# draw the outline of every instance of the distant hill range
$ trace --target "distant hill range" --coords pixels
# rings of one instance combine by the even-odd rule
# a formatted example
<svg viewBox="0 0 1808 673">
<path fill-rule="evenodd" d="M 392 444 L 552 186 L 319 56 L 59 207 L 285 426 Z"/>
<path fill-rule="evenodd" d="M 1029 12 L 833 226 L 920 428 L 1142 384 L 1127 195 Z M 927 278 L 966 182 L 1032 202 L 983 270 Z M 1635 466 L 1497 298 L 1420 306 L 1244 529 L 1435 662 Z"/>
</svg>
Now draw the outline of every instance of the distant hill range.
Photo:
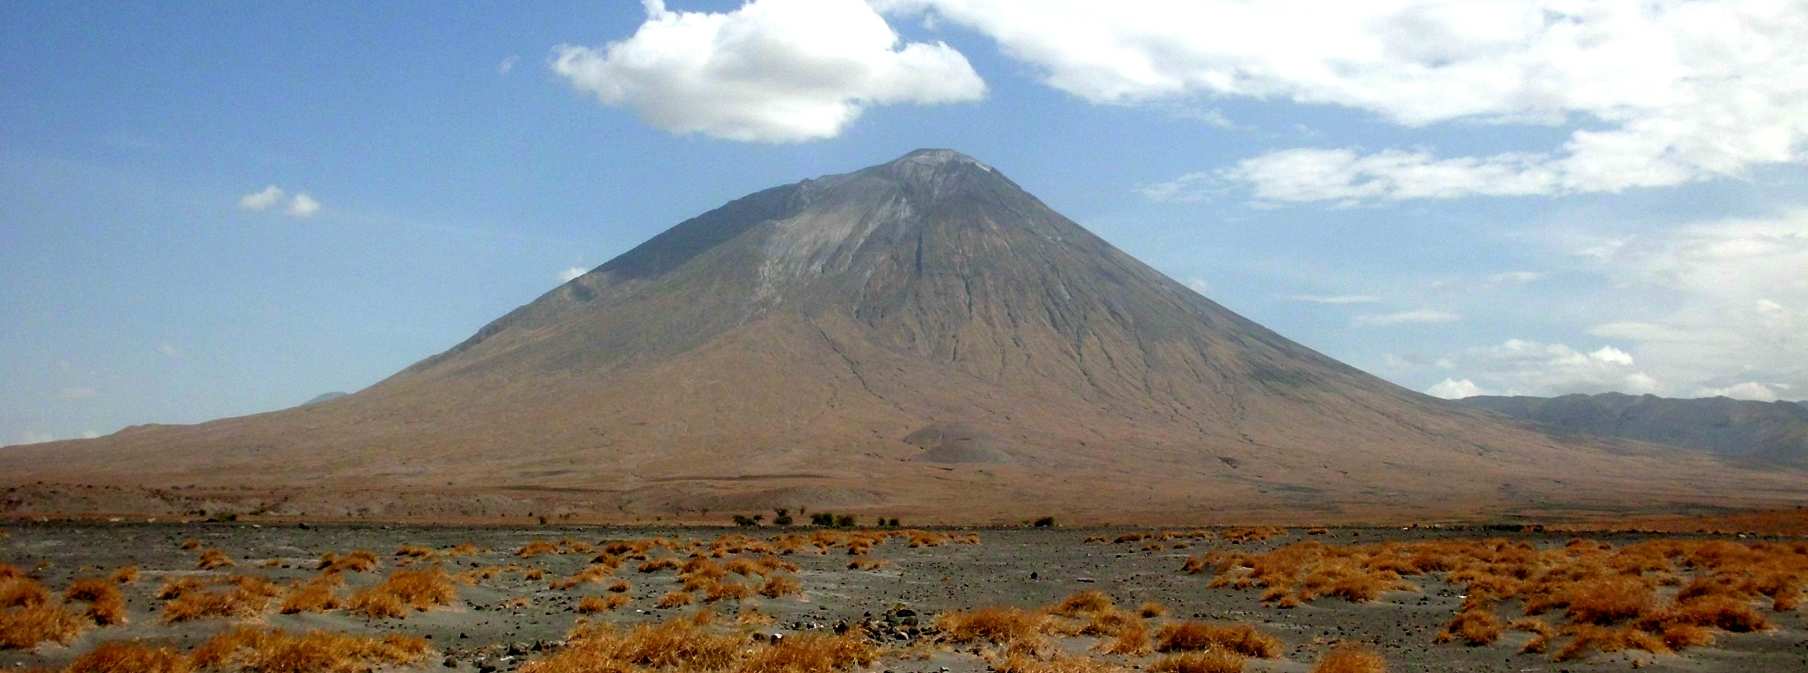
<svg viewBox="0 0 1808 673">
<path fill-rule="evenodd" d="M 1808 406 L 1789 401 L 1767 402 L 1737 400 L 1725 397 L 1682 399 L 1609 393 L 1592 395 L 1574 394 L 1551 398 L 1520 396 L 1478 396 L 1460 400 L 1460 404 L 1534 422 L 1559 433 L 1630 439 L 1705 451 L 1724 457 L 1801 466 L 1808 463 Z"/>
<path fill-rule="evenodd" d="M 333 391 L 318 395 L 298 406 L 305 406 L 327 402 L 347 396 L 348 393 L 337 391 Z"/>
</svg>

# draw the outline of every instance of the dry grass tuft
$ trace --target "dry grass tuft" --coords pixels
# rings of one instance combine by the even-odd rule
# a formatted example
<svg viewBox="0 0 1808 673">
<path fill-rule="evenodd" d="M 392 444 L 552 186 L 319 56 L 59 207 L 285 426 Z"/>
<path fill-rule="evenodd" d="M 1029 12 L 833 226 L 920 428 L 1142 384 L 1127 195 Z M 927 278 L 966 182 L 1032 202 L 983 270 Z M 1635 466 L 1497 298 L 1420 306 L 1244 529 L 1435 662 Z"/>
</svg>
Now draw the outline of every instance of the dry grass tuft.
<svg viewBox="0 0 1808 673">
<path fill-rule="evenodd" d="M 196 538 L 186 538 L 179 544 L 179 548 L 185 551 L 192 551 L 200 548 L 201 543 Z"/>
<path fill-rule="evenodd" d="M 222 551 L 216 548 L 210 548 L 201 551 L 197 563 L 197 568 L 201 570 L 212 570 L 220 568 L 234 566 L 235 562 Z"/>
<path fill-rule="evenodd" d="M 1376 652 L 1365 646 L 1354 644 L 1343 644 L 1333 649 L 1321 658 L 1313 668 L 1311 673 L 1386 673 L 1387 667 L 1385 660 Z"/>
<path fill-rule="evenodd" d="M 786 575 L 774 575 L 766 578 L 759 590 L 760 595 L 770 598 L 779 598 L 802 593 L 801 584 L 795 579 Z"/>
<path fill-rule="evenodd" d="M 342 576 L 336 573 L 326 572 L 291 588 L 279 605 L 279 612 L 283 614 L 294 614 L 308 612 L 323 612 L 339 608 L 341 604 L 336 594 L 336 590 L 343 582 Z"/>
<path fill-rule="evenodd" d="M 48 603 L 38 603 L 0 611 L 0 650 L 11 649 L 33 649 L 41 642 L 52 641 L 62 644 L 67 644 L 88 627 L 88 620 L 60 605 Z"/>
<path fill-rule="evenodd" d="M 531 558 L 542 555 L 559 553 L 559 547 L 557 544 L 543 540 L 534 540 L 516 550 L 514 555 L 521 558 Z"/>
<path fill-rule="evenodd" d="M 367 572 L 373 570 L 377 565 L 377 559 L 373 552 L 365 550 L 358 550 L 342 556 L 329 552 L 322 555 L 316 567 L 320 571 L 328 573 L 347 572 Z"/>
<path fill-rule="evenodd" d="M 139 578 L 139 568 L 135 565 L 129 565 L 116 569 L 109 577 L 110 581 L 122 585 L 136 583 Z"/>
<path fill-rule="evenodd" d="M 1152 673 L 1240 673 L 1244 670 L 1246 658 L 1236 654 L 1224 651 L 1213 650 L 1211 651 L 1189 652 L 1169 655 L 1155 661 L 1148 670 Z"/>
<path fill-rule="evenodd" d="M 456 590 L 451 578 L 440 568 L 436 566 L 418 570 L 396 570 L 382 582 L 353 594 L 346 605 L 351 612 L 374 618 L 403 618 L 411 611 L 423 612 L 432 608 L 447 605 L 456 599 Z"/>
<path fill-rule="evenodd" d="M 875 559 L 868 556 L 860 555 L 851 559 L 847 565 L 848 569 L 853 570 L 872 571 L 888 566 L 891 562 L 881 559 Z"/>
<path fill-rule="evenodd" d="M 12 574 L 0 578 L 0 609 L 7 609 L 42 605 L 49 600 L 50 594 L 41 584 L 13 569 Z"/>
<path fill-rule="evenodd" d="M 189 658 L 173 648 L 150 646 L 134 642 L 120 642 L 104 642 L 71 662 L 61 673 L 189 673 L 195 669 Z"/>
<path fill-rule="evenodd" d="M 124 597 L 116 582 L 109 579 L 96 579 L 77 579 L 65 589 L 64 595 L 65 601 L 76 601 L 89 603 L 85 614 L 97 625 L 102 626 L 123 624 L 126 620 L 126 607 Z"/>
<path fill-rule="evenodd" d="M 1000 645 L 1041 642 L 1040 633 L 1047 618 L 1044 614 L 1008 607 L 988 607 L 970 611 L 945 612 L 937 616 L 934 621 L 936 627 L 942 630 L 948 640 L 955 643 L 985 642 Z"/>
<path fill-rule="evenodd" d="M 617 594 L 603 596 L 586 596 L 580 599 L 575 609 L 580 614 L 588 615 L 613 610 L 626 605 L 629 601 L 628 596 Z"/>
<path fill-rule="evenodd" d="M 225 586 L 215 589 L 185 589 L 164 605 L 162 616 L 165 623 L 177 623 L 212 617 L 250 617 L 262 613 L 270 600 L 280 593 L 280 589 L 273 584 L 261 578 L 248 576 L 236 576 L 225 581 Z"/>
<path fill-rule="evenodd" d="M 1564 632 L 1572 636 L 1571 642 L 1555 654 L 1556 661 L 1568 661 L 1582 657 L 1590 651 L 1609 653 L 1630 650 L 1639 650 L 1660 654 L 1666 654 L 1672 651 L 1660 637 L 1629 627 L 1606 627 L 1588 624 L 1569 626 Z"/>
<path fill-rule="evenodd" d="M 393 556 L 405 558 L 420 559 L 430 558 L 435 553 L 434 549 L 424 546 L 404 544 L 397 549 Z"/>
<path fill-rule="evenodd" d="M 1164 616 L 1167 611 L 1165 607 L 1159 603 L 1153 601 L 1149 601 L 1142 604 L 1138 609 L 1139 616 L 1146 618 L 1156 618 Z"/>
<path fill-rule="evenodd" d="M 1112 599 L 1104 593 L 1096 590 L 1089 590 L 1074 593 L 1047 610 L 1051 614 L 1070 617 L 1089 615 L 1113 609 L 1115 605 Z"/>
<path fill-rule="evenodd" d="M 1443 643 L 1459 641 L 1472 646 L 1488 645 L 1496 642 L 1504 631 L 1499 619 L 1493 612 L 1483 609 L 1471 609 L 1459 612 L 1436 638 L 1436 642 Z"/>
<path fill-rule="evenodd" d="M 688 592 L 682 591 L 674 591 L 661 596 L 655 604 L 655 608 L 665 609 L 674 608 L 692 604 L 695 601 L 693 595 Z"/>
<path fill-rule="evenodd" d="M 1277 657 L 1282 650 L 1282 643 L 1276 638 L 1262 632 L 1247 624 L 1237 624 L 1224 626 L 1195 621 L 1186 621 L 1162 627 L 1156 636 L 1156 650 L 1160 652 L 1195 651 L 1221 648 L 1245 656 L 1267 659 Z"/>
<path fill-rule="evenodd" d="M 191 656 L 194 666 L 203 669 L 239 670 L 261 673 L 367 673 L 380 667 L 413 665 L 425 660 L 429 650 L 427 642 L 417 637 L 392 634 L 380 638 L 316 631 L 298 635 L 278 630 L 251 628 L 238 628 L 217 635 L 194 650 Z"/>
</svg>

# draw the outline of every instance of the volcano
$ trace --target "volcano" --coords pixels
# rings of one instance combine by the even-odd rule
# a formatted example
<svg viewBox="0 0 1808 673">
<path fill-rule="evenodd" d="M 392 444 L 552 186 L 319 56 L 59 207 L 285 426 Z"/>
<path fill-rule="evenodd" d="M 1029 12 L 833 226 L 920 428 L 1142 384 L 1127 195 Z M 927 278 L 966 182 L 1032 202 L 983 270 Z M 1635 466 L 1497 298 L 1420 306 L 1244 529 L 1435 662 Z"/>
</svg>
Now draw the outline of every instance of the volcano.
<svg viewBox="0 0 1808 673">
<path fill-rule="evenodd" d="M 260 497 L 264 511 L 302 516 L 497 517 L 525 515 L 642 519 L 788 507 L 901 515 L 915 521 L 1009 521 L 1045 513 L 1071 521 L 1186 521 L 1273 516 L 1337 519 L 1800 501 L 1799 475 L 1759 472 L 1655 445 L 1564 437 L 1402 389 L 1282 337 L 1157 272 L 1052 210 L 996 169 L 951 150 L 919 150 L 882 165 L 761 191 L 692 218 L 490 323 L 465 341 L 354 394 L 277 412 L 184 426 L 138 426 L 104 438 L 8 448 L 0 456 L 0 469 L 21 483 L 80 484 L 89 494 L 150 489 L 130 503 L 184 507 L 209 499 Z"/>
</svg>

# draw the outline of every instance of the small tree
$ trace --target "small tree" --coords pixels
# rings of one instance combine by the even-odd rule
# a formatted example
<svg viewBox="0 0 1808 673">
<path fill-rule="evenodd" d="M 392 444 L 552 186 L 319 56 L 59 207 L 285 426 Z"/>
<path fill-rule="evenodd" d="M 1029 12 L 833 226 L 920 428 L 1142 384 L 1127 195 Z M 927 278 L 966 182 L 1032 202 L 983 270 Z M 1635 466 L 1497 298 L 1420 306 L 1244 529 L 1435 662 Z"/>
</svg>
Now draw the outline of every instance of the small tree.
<svg viewBox="0 0 1808 673">
<path fill-rule="evenodd" d="M 1053 527 L 1055 524 L 1055 519 L 1051 516 L 1045 516 L 1035 520 L 1032 525 L 1038 528 L 1044 528 Z"/>
<path fill-rule="evenodd" d="M 833 513 L 821 512 L 810 514 L 812 525 L 828 527 L 835 525 L 835 519 Z"/>
<path fill-rule="evenodd" d="M 779 526 L 789 526 L 793 524 L 793 519 L 787 508 L 776 508 L 773 520 L 773 524 Z"/>
<path fill-rule="evenodd" d="M 758 515 L 754 516 L 748 516 L 740 514 L 735 514 L 731 516 L 736 526 L 749 527 L 758 526 L 763 517 Z"/>
<path fill-rule="evenodd" d="M 856 526 L 856 520 L 854 515 L 849 514 L 836 515 L 834 521 L 835 527 L 850 528 Z"/>
</svg>

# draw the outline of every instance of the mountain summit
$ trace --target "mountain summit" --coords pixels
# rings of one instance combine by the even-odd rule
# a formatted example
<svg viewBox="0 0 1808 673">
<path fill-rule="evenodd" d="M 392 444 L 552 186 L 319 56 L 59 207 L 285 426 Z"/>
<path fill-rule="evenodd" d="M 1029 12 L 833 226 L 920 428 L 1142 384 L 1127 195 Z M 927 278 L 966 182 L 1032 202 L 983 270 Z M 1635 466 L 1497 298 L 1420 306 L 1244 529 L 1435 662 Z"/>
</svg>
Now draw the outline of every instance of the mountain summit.
<svg viewBox="0 0 1808 673">
<path fill-rule="evenodd" d="M 1166 277 L 1052 210 L 991 166 L 951 150 L 926 148 L 881 165 L 761 191 L 692 218 L 485 326 L 467 340 L 354 395 L 284 411 L 190 426 L 141 429 L 97 440 L 8 449 L 0 468 L 45 479 L 105 479 L 124 484 L 230 483 L 277 491 L 302 485 L 373 493 L 391 515 L 501 515 L 538 510 L 636 517 L 782 506 L 908 513 L 911 519 L 990 520 L 1051 513 L 1091 520 L 1194 520 L 1282 510 L 1332 517 L 1374 516 L 1378 512 L 1492 512 L 1557 505 L 1591 507 L 1627 502 L 1722 502 L 1738 483 L 1751 500 L 1794 498 L 1789 480 L 1658 447 L 1565 439 L 1400 388 L 1283 338 Z"/>
</svg>

